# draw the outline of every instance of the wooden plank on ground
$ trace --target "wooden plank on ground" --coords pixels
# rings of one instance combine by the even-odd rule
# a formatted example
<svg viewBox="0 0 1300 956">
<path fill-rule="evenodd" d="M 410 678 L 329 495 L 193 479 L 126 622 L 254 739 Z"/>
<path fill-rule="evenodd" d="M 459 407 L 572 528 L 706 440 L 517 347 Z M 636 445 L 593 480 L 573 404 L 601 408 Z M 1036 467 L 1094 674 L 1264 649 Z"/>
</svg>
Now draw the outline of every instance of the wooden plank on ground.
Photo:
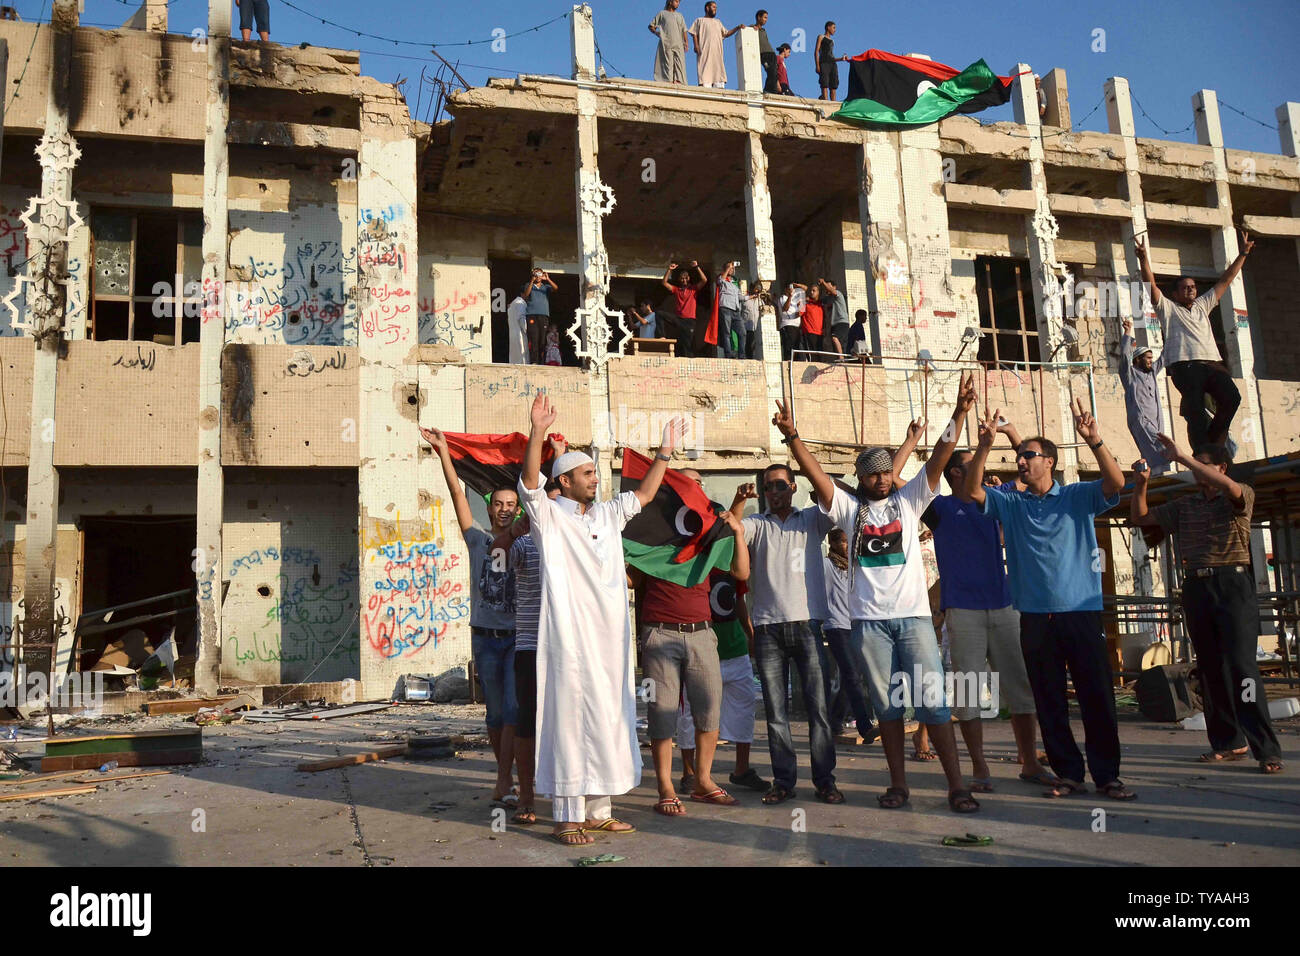
<svg viewBox="0 0 1300 956">
<path fill-rule="evenodd" d="M 302 762 L 297 765 L 297 771 L 315 772 L 355 765 L 405 754 L 407 750 L 407 744 L 402 744 L 382 747 L 370 752 L 317 761 Z"/>
<path fill-rule="evenodd" d="M 142 709 L 147 715 L 196 713 L 200 708 L 209 707 L 221 707 L 237 699 L 239 695 L 232 695 L 213 698 L 198 698 L 152 701 L 143 705 Z"/>
<path fill-rule="evenodd" d="M 0 802 L 71 795 L 93 792 L 99 789 L 93 785 L 85 785 L 34 791 L 25 791 L 17 793 L 0 795 Z"/>
<path fill-rule="evenodd" d="M 6 785 L 10 787 L 26 786 L 36 783 L 40 783 L 54 779 L 77 775 L 84 772 L 76 769 L 67 771 L 43 774 L 39 774 L 25 779 L 10 781 L 5 781 Z"/>
</svg>

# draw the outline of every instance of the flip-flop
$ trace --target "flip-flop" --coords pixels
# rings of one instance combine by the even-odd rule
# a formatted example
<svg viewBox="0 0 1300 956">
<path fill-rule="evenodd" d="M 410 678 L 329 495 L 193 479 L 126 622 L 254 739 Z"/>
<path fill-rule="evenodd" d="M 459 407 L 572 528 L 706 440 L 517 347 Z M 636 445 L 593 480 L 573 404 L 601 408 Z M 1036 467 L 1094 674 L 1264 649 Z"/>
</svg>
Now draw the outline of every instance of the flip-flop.
<svg viewBox="0 0 1300 956">
<path fill-rule="evenodd" d="M 1054 799 L 1059 799 L 1069 797 L 1079 793 L 1087 793 L 1086 788 L 1084 784 L 1062 779 L 1043 794 L 1045 798 Z"/>
<path fill-rule="evenodd" d="M 912 758 L 915 761 L 931 761 L 939 759 L 936 751 L 928 749 L 926 750 L 914 750 Z"/>
<path fill-rule="evenodd" d="M 1234 750 L 1210 751 L 1202 754 L 1197 758 L 1198 762 L 1205 763 L 1231 762 L 1244 759 L 1248 755 L 1249 750 L 1246 746 L 1238 750 Z"/>
<path fill-rule="evenodd" d="M 979 802 L 975 799 L 969 789 L 951 790 L 948 795 L 948 800 L 950 808 L 953 812 L 963 814 L 978 812 L 981 806 Z"/>
<path fill-rule="evenodd" d="M 535 825 L 537 821 L 535 810 L 533 807 L 520 807 L 511 819 L 516 824 L 527 826 Z"/>
<path fill-rule="evenodd" d="M 689 796 L 692 801 L 727 806 L 736 805 L 739 801 L 721 788 L 717 788 L 706 794 L 697 794 L 693 793 Z"/>
<path fill-rule="evenodd" d="M 613 817 L 600 821 L 596 826 L 588 826 L 584 825 L 580 828 L 584 833 L 595 832 L 605 832 L 618 835 L 631 834 L 636 832 L 635 826 L 629 825 L 623 829 L 615 829 L 615 824 L 626 823 Z"/>
<path fill-rule="evenodd" d="M 1259 766 L 1261 773 L 1268 774 L 1276 774 L 1282 772 L 1284 766 L 1280 759 L 1276 758 L 1268 758 L 1259 762 Z"/>
<path fill-rule="evenodd" d="M 1044 771 L 1036 776 L 1026 774 L 1022 772 L 1018 775 L 1020 780 L 1033 784 L 1050 788 L 1054 788 L 1061 784 L 1061 779 Z"/>
<path fill-rule="evenodd" d="M 595 842 L 593 840 L 587 839 L 583 829 L 579 827 L 567 828 L 558 832 L 552 833 L 552 838 L 563 845 L 570 846 L 584 846 Z M 564 839 L 567 837 L 571 837 L 576 835 L 581 838 L 576 840 Z"/>
<path fill-rule="evenodd" d="M 1133 800 L 1137 798 L 1137 794 L 1131 791 L 1119 780 L 1115 780 L 1097 788 L 1097 792 L 1102 794 L 1109 798 L 1124 801 Z"/>
<path fill-rule="evenodd" d="M 673 797 L 660 799 L 654 806 L 655 811 L 659 814 L 672 817 L 685 816 L 685 810 L 679 798 L 675 796 Z M 671 807 L 677 808 L 673 810 L 667 809 Z"/>
</svg>

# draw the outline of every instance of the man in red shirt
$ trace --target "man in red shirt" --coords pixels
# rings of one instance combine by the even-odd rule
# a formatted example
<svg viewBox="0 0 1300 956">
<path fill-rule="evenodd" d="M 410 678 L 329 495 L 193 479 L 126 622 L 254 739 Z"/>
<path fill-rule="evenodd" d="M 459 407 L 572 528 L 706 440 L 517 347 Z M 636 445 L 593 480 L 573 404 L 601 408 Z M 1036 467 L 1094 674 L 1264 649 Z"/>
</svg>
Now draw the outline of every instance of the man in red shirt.
<svg viewBox="0 0 1300 956">
<path fill-rule="evenodd" d="M 647 575 L 639 602 L 642 672 L 649 681 L 648 727 L 659 793 L 656 811 L 669 817 L 686 813 L 672 781 L 672 751 L 683 692 L 690 705 L 695 724 L 695 787 L 691 800 L 728 806 L 738 802 L 710 777 L 720 724 L 723 689 L 716 635 L 713 630 L 709 578 L 690 588 Z M 730 571 L 736 581 L 746 581 L 749 575 L 748 553 L 741 524 L 730 512 L 723 511 L 721 518 L 733 531 L 735 548 Z M 684 475 L 703 484 L 698 471 L 682 469 Z"/>
<path fill-rule="evenodd" d="M 825 324 L 824 303 L 821 296 L 821 286 L 816 284 L 808 288 L 807 299 L 801 317 L 800 349 L 804 351 L 815 352 L 824 351 L 824 336 Z"/>
<path fill-rule="evenodd" d="M 694 357 L 694 340 L 698 290 L 707 285 L 707 279 L 696 260 L 691 260 L 689 269 L 679 268 L 678 263 L 671 261 L 661 283 L 672 295 L 676 319 L 677 357 Z M 696 278 L 692 280 L 691 269 L 695 272 Z"/>
<path fill-rule="evenodd" d="M 788 72 L 784 61 L 791 55 L 792 49 L 789 43 L 785 43 L 778 48 L 776 61 L 777 75 L 777 81 L 780 93 L 786 95 L 794 95 L 788 79 Z"/>
</svg>

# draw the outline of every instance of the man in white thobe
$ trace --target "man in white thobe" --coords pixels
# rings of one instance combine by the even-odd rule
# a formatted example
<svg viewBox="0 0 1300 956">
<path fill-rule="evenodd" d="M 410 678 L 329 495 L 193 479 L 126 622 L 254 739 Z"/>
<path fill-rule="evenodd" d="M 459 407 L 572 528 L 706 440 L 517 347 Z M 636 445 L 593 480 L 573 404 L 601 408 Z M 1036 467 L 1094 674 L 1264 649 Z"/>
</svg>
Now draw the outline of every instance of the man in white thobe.
<svg viewBox="0 0 1300 956">
<path fill-rule="evenodd" d="M 527 355 L 526 328 L 527 301 L 521 296 L 517 296 L 514 300 L 509 303 L 506 310 L 507 316 L 509 359 L 510 364 L 525 364 Z"/>
<path fill-rule="evenodd" d="M 638 489 L 596 504 L 598 474 L 593 459 L 578 451 L 559 456 L 552 469 L 562 495 L 553 502 L 547 497 L 540 471 L 543 443 L 558 414 L 548 396 L 539 392 L 532 405 L 530 434 L 518 489 L 529 519 L 542 571 L 537 657 L 536 791 L 553 795 L 554 838 L 567 846 L 593 843 L 588 831 L 631 833 L 636 828 L 613 817 L 611 795 L 626 793 L 641 782 L 641 757 L 636 732 L 632 643 L 621 530 L 657 493 L 673 448 L 684 434 L 685 422 L 677 417 L 665 427 L 661 449 Z"/>
<path fill-rule="evenodd" d="M 743 23 L 727 31 L 717 16 L 717 3 L 711 0 L 705 4 L 705 16 L 695 20 L 689 29 L 697 59 L 697 73 L 699 85 L 708 88 L 727 88 L 723 41 L 744 27 Z"/>
</svg>

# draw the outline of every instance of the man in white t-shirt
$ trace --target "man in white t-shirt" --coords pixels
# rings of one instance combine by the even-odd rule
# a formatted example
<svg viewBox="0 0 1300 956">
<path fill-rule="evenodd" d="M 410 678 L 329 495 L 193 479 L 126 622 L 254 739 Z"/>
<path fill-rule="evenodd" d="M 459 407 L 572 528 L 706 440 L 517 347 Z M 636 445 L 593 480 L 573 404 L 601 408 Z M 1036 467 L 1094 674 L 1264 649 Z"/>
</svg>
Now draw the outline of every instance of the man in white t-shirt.
<svg viewBox="0 0 1300 956">
<path fill-rule="evenodd" d="M 820 507 L 849 536 L 849 559 L 854 578 L 850 605 L 855 649 L 877 715 L 891 779 L 889 789 L 877 799 L 884 809 L 897 809 L 908 803 L 904 756 L 904 676 L 911 685 L 911 698 L 918 720 L 926 724 L 947 778 L 949 806 L 956 813 L 976 812 L 980 805 L 962 783 L 950 713 L 944 690 L 944 673 L 933 625 L 919 538 L 920 517 L 936 495 L 940 478 L 961 434 L 967 412 L 975 403 L 973 375 L 962 377 L 955 410 L 922 472 L 895 490 L 893 457 L 886 448 L 869 449 L 859 455 L 856 468 L 860 488 L 855 496 L 836 486 L 799 439 L 791 415 L 782 407 L 772 422 L 783 434 L 795 460 L 811 481 Z"/>
<path fill-rule="evenodd" d="M 1136 254 L 1165 340 L 1162 357 L 1169 377 L 1181 394 L 1180 413 L 1187 422 L 1189 440 L 1194 450 L 1208 444 L 1224 445 L 1228 437 L 1229 427 L 1241 401 L 1241 396 L 1221 356 L 1213 335 L 1210 313 L 1239 273 L 1254 244 L 1243 229 L 1241 233 L 1241 251 L 1212 288 L 1198 297 L 1196 281 L 1190 276 L 1179 277 L 1172 296 L 1164 296 L 1157 286 L 1145 244 L 1136 242 Z M 1207 395 L 1214 399 L 1215 412 L 1211 420 L 1204 401 Z"/>
<path fill-rule="evenodd" d="M 785 294 L 780 299 L 781 312 L 778 316 L 782 355 L 784 361 L 790 360 L 799 336 L 804 308 L 807 301 L 807 286 L 799 283 L 792 283 L 787 286 Z"/>
</svg>

